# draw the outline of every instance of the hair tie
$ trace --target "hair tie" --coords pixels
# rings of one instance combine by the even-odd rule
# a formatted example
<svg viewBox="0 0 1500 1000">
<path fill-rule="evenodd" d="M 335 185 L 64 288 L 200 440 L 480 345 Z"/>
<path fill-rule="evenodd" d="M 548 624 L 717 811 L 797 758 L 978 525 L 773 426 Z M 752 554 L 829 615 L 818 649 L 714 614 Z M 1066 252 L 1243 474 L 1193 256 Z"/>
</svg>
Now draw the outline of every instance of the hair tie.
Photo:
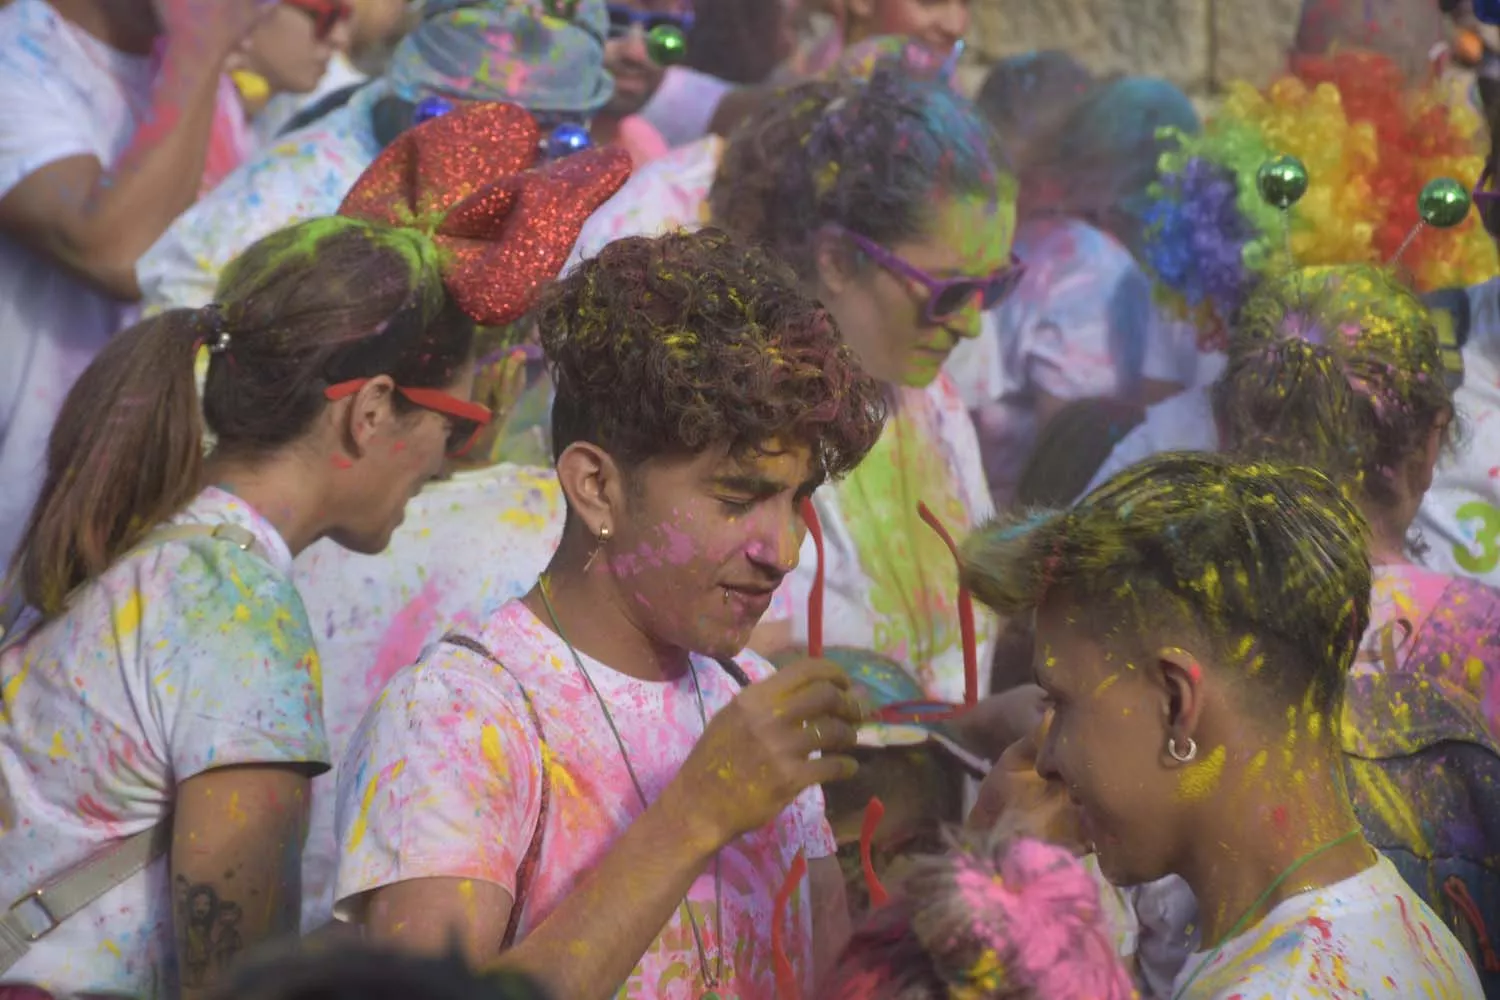
<svg viewBox="0 0 1500 1000">
<path fill-rule="evenodd" d="M 211 355 L 225 354 L 231 346 L 231 336 L 222 306 L 218 303 L 211 303 L 202 309 L 202 318 L 208 329 L 209 336 L 203 343 Z"/>
</svg>

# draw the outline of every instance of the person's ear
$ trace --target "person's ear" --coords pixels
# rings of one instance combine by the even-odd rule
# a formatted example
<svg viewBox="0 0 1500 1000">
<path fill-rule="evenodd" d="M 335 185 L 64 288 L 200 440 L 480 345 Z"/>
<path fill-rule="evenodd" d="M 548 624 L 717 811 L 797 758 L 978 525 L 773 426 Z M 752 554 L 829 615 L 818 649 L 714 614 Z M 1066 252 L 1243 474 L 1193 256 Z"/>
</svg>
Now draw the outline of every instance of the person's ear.
<svg viewBox="0 0 1500 1000">
<path fill-rule="evenodd" d="M 571 508 L 591 536 L 598 537 L 602 534 L 606 537 L 617 529 L 624 508 L 625 488 L 622 471 L 611 456 L 599 446 L 586 442 L 575 442 L 564 450 L 556 464 L 557 476 Z"/>
<path fill-rule="evenodd" d="M 814 258 L 819 285 L 825 300 L 837 299 L 855 282 L 856 276 L 851 249 L 837 236 L 831 233 L 821 233 L 815 236 Z"/>
<path fill-rule="evenodd" d="M 1188 763 L 1197 756 L 1196 736 L 1205 704 L 1204 670 L 1196 655 L 1178 646 L 1159 649 L 1155 655 L 1155 668 L 1162 696 L 1161 712 L 1163 727 L 1163 755 L 1177 764 Z"/>
<path fill-rule="evenodd" d="M 362 457 L 370 448 L 377 436 L 388 430 L 397 418 L 393 405 L 393 397 L 396 391 L 395 382 L 387 375 L 381 375 L 370 379 L 355 393 L 347 399 L 334 404 L 333 414 L 340 439 L 349 453 L 356 458 Z"/>
<path fill-rule="evenodd" d="M 1414 503 L 1419 503 L 1432 484 L 1436 467 L 1453 416 L 1449 415 L 1436 421 L 1430 430 L 1421 452 L 1416 458 L 1413 486 L 1416 494 L 1411 498 Z"/>
</svg>

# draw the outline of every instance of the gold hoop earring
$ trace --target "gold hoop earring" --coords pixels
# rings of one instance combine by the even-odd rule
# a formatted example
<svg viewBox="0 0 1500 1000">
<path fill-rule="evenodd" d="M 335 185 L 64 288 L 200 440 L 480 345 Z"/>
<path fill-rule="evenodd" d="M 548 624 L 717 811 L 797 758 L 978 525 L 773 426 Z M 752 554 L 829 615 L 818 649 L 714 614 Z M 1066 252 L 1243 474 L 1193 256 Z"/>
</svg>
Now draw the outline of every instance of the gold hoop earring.
<svg viewBox="0 0 1500 1000">
<path fill-rule="evenodd" d="M 587 560 L 583 569 L 584 574 L 588 573 L 602 548 L 609 541 L 612 536 L 612 532 L 608 525 L 605 525 L 600 528 L 596 538 L 596 545 Z"/>
</svg>

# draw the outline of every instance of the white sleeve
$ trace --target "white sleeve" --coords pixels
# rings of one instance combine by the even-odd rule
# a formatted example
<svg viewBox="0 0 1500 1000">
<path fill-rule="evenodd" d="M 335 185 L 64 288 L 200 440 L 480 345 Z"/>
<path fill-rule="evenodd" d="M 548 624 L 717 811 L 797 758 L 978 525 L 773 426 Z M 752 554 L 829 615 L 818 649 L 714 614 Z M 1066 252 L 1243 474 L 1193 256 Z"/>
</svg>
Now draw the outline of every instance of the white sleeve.
<svg viewBox="0 0 1500 1000">
<path fill-rule="evenodd" d="M 76 156 L 98 156 L 96 144 L 88 129 L 88 120 L 43 79 L 30 78 L 16 54 L 0 53 L 0 90 L 5 96 L 0 102 L 0 198 L 7 194 L 27 177 L 53 162 Z"/>
<path fill-rule="evenodd" d="M 515 895 L 517 875 L 540 818 L 543 776 L 540 746 L 518 685 L 497 669 L 494 682 L 459 665 L 477 654 L 439 645 L 420 663 L 397 674 L 364 718 L 342 760 L 337 783 L 336 824 L 340 850 L 336 894 L 338 916 L 358 921 L 360 897 L 382 886 L 417 878 L 470 878 L 492 883 Z M 452 712 L 452 705 L 464 705 L 462 714 Z"/>
<path fill-rule="evenodd" d="M 706 136 L 713 116 L 725 94 L 735 88 L 732 84 L 688 67 L 675 66 L 667 68 L 659 87 L 640 113 L 655 128 L 671 147 L 678 147 Z"/>
<path fill-rule="evenodd" d="M 330 759 L 322 715 L 320 664 L 303 604 L 291 580 L 267 567 L 261 560 L 217 541 L 189 542 L 190 554 L 173 568 L 172 585 L 162 596 L 140 601 L 150 614 L 151 633 L 166 637 L 167 656 L 151 669 L 151 680 L 168 739 L 173 777 L 178 782 L 209 770 L 230 765 L 280 763 L 307 765 L 314 774 L 327 770 Z"/>
</svg>

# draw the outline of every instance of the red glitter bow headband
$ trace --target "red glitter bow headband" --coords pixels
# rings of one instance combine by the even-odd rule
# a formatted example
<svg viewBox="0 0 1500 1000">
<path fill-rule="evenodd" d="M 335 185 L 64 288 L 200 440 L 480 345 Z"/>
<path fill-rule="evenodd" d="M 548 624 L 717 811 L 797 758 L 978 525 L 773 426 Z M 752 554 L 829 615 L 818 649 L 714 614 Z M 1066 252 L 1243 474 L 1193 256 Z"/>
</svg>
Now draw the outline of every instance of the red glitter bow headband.
<svg viewBox="0 0 1500 1000">
<path fill-rule="evenodd" d="M 585 220 L 623 185 L 632 168 L 628 154 L 616 149 L 598 149 L 539 164 L 540 129 L 528 111 L 511 104 L 489 103 L 465 106 L 402 133 L 359 178 L 339 209 L 341 215 L 421 230 L 429 234 L 442 252 L 444 282 L 459 307 L 482 325 L 502 325 L 520 318 L 533 306 L 540 288 L 558 276 Z"/>
</svg>

